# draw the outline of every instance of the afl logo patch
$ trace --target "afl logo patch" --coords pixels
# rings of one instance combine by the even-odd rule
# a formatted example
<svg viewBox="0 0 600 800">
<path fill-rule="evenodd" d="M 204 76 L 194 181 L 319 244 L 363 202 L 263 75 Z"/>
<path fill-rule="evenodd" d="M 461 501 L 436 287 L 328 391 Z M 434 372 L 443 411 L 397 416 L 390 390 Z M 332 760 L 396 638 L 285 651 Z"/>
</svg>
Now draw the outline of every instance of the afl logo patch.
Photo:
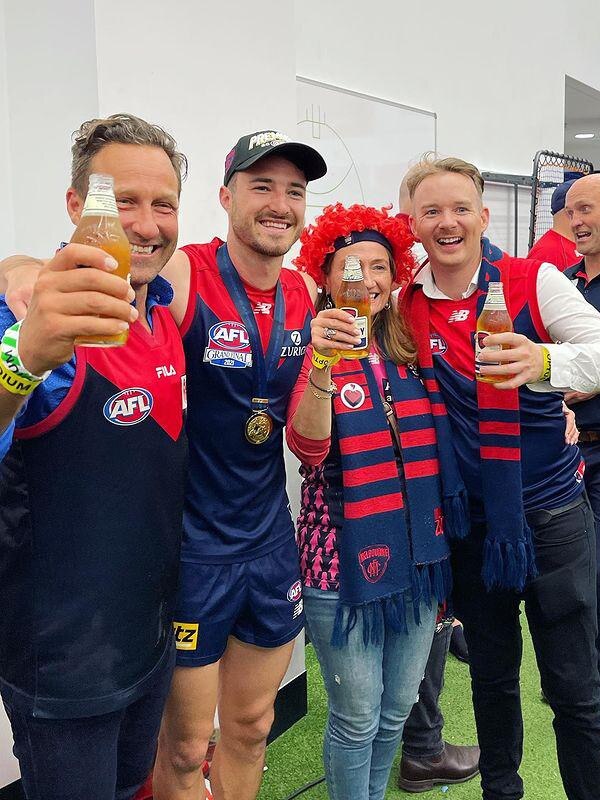
<svg viewBox="0 0 600 800">
<path fill-rule="evenodd" d="M 287 598 L 290 603 L 295 603 L 299 601 L 302 595 L 302 588 L 301 581 L 297 579 L 290 587 L 287 592 Z"/>
<path fill-rule="evenodd" d="M 207 345 L 204 352 L 203 360 L 217 366 L 233 368 L 243 368 L 252 366 L 252 356 L 249 335 L 244 325 L 235 321 L 224 321 L 215 324 L 209 329 Z"/>
<path fill-rule="evenodd" d="M 341 389 L 340 398 L 343 404 L 348 408 L 353 409 L 359 408 L 365 403 L 365 393 L 362 387 L 356 383 L 348 383 Z"/>
<path fill-rule="evenodd" d="M 116 425 L 127 426 L 138 424 L 144 420 L 151 412 L 153 405 L 153 397 L 151 393 L 143 388 L 136 387 L 123 390 L 109 398 L 104 405 L 103 410 L 103 414 L 108 421 Z"/>
<path fill-rule="evenodd" d="M 431 351 L 433 355 L 443 355 L 447 350 L 447 345 L 445 341 L 439 334 L 435 333 L 430 333 L 430 343 Z"/>
</svg>

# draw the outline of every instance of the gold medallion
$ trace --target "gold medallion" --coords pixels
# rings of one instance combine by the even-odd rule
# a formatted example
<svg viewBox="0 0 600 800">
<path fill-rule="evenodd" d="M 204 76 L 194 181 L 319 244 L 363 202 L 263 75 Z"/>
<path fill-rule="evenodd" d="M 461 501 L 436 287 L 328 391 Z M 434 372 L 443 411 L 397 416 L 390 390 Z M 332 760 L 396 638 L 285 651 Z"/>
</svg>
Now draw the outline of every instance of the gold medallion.
<svg viewBox="0 0 600 800">
<path fill-rule="evenodd" d="M 247 421 L 245 427 L 245 435 L 248 441 L 253 444 L 261 444 L 267 441 L 273 429 L 273 423 L 271 417 L 264 411 L 257 411 L 252 414 Z"/>
</svg>

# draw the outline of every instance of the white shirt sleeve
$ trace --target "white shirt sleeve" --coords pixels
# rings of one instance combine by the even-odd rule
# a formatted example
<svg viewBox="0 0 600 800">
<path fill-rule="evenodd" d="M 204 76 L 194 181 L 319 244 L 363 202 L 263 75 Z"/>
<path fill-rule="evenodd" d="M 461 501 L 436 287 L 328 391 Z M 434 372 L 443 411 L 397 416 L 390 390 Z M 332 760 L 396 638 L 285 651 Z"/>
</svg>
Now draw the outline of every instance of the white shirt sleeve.
<svg viewBox="0 0 600 800">
<path fill-rule="evenodd" d="M 528 384 L 529 388 L 535 391 L 570 391 L 591 392 L 600 391 L 600 313 L 586 300 L 574 284 L 552 264 L 544 263 L 540 268 L 537 279 L 537 294 L 541 319 L 550 337 L 556 344 L 547 345 L 551 358 L 551 381 Z"/>
</svg>

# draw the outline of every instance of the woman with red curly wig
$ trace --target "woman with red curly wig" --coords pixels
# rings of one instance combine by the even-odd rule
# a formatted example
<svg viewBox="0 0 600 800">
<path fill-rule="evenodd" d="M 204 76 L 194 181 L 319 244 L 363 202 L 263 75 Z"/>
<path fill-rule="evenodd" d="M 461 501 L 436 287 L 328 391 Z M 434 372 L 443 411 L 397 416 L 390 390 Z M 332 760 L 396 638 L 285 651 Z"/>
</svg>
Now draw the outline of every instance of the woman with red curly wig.
<svg viewBox="0 0 600 800">
<path fill-rule="evenodd" d="M 413 263 L 410 248 L 413 240 L 405 222 L 373 207 L 332 205 L 301 236 L 302 247 L 295 264 L 313 277 L 322 289 L 311 331 L 312 341 L 288 410 L 288 444 L 302 462 L 302 502 L 298 530 L 307 627 L 319 661 L 328 696 L 329 711 L 324 746 L 326 779 L 331 800 L 382 800 L 405 721 L 415 701 L 433 638 L 437 607 L 450 593 L 450 575 L 445 532 L 466 533 L 464 490 L 454 463 L 445 413 L 433 377 L 418 370 L 415 347 L 406 324 L 395 308 L 391 290 L 410 276 Z M 352 316 L 333 306 L 347 255 L 358 255 L 371 301 L 372 322 L 369 358 L 341 359 L 338 351 L 349 349 L 360 340 Z"/>
</svg>

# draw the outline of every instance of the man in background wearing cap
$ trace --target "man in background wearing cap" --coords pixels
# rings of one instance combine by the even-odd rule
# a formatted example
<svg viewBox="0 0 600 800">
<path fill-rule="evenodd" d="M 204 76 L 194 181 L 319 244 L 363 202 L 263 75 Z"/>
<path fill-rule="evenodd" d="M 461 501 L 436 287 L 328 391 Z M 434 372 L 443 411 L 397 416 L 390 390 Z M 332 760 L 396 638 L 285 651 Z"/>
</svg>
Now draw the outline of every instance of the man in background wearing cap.
<svg viewBox="0 0 600 800">
<path fill-rule="evenodd" d="M 565 199 L 568 191 L 578 179 L 574 178 L 557 186 L 552 195 L 551 200 L 552 228 L 545 232 L 533 246 L 528 254 L 528 258 L 536 259 L 553 264 L 562 271 L 578 261 L 579 256 L 576 250 L 575 242 L 569 221 L 565 209 Z"/>
<path fill-rule="evenodd" d="M 297 547 L 285 486 L 282 434 L 289 394 L 297 379 L 309 339 L 313 306 L 305 275 L 282 267 L 283 258 L 304 228 L 306 182 L 324 176 L 327 165 L 316 151 L 273 130 L 242 137 L 226 158 L 220 201 L 229 218 L 227 240 L 187 246 L 176 252 L 166 271 L 177 293 L 173 311 L 181 326 L 188 367 L 187 382 L 190 467 L 185 510 L 179 600 L 175 618 L 178 662 L 164 718 L 154 776 L 154 795 L 157 800 L 197 800 L 204 783 L 201 769 L 213 723 L 218 696 L 220 737 L 211 767 L 211 785 L 216 799 L 250 800 L 257 795 L 262 775 L 266 740 L 272 724 L 274 699 L 290 660 L 294 640 L 304 625 Z"/>
<path fill-rule="evenodd" d="M 574 186 L 570 186 L 566 199 L 565 210 L 577 248 L 584 257 L 565 271 L 565 275 L 572 280 L 585 298 L 591 305 L 600 311 L 600 174 L 594 174 L 579 179 Z M 600 565 L 600 395 L 580 392 L 570 392 L 565 395 L 565 401 L 575 410 L 576 422 L 579 429 L 579 444 L 585 463 L 584 482 L 595 519 L 597 564 Z M 600 573 L 597 571 L 597 591 L 600 600 Z M 596 641 L 600 662 L 600 636 Z"/>
</svg>

